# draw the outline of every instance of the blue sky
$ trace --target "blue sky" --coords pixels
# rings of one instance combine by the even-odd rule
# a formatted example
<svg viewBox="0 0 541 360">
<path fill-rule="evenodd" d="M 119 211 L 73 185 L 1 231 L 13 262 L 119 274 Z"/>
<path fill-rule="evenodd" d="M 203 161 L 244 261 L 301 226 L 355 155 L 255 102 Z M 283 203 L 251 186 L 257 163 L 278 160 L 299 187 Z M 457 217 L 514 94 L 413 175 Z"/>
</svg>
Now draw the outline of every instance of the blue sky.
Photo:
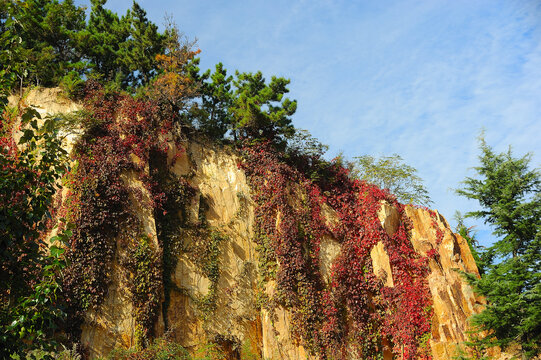
<svg viewBox="0 0 541 360">
<path fill-rule="evenodd" d="M 279 0 L 275 1 L 139 0 L 153 22 L 162 25 L 165 13 L 170 14 L 187 37 L 198 39 L 202 68 L 206 69 L 221 61 L 228 70 L 261 71 L 269 77 L 274 74 L 291 79 L 290 97 L 298 100 L 298 110 L 294 118 L 294 126 L 309 130 L 314 136 L 330 146 L 329 158 L 341 151 L 349 157 L 365 154 L 378 156 L 399 153 L 407 164 L 414 166 L 425 181 L 436 208 L 453 224 L 452 216 L 456 209 L 464 212 L 476 208 L 474 203 L 456 196 L 453 191 L 466 176 L 472 176 L 479 152 L 476 138 L 484 128 L 487 143 L 502 152 L 511 144 L 516 155 L 534 151 L 532 165 L 540 166 L 541 148 L 541 1 L 480 1 L 427 1 Z M 131 6 L 131 0 L 110 0 L 106 6 L 122 14 Z M 484 243 L 490 241 L 488 227 L 476 221 L 479 236 Z"/>
</svg>

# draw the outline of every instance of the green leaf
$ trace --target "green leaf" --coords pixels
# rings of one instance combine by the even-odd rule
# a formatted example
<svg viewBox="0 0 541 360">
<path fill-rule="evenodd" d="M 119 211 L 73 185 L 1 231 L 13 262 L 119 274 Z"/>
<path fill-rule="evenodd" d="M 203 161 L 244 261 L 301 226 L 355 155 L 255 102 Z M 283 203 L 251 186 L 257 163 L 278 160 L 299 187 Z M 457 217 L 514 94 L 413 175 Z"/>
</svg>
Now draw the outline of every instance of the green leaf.
<svg viewBox="0 0 541 360">
<path fill-rule="evenodd" d="M 19 141 L 19 144 L 24 144 L 33 139 L 35 135 L 33 130 L 29 129 L 25 129 Z"/>
<path fill-rule="evenodd" d="M 65 249 L 63 249 L 53 245 L 53 246 L 50 247 L 50 253 L 53 257 L 57 257 L 57 258 L 61 256 L 65 251 Z"/>
<path fill-rule="evenodd" d="M 21 117 L 22 121 L 22 124 L 25 125 L 29 123 L 32 119 L 36 118 L 40 119 L 41 117 L 38 111 L 33 108 L 27 108 Z M 35 129 L 37 129 L 37 123 L 36 121 L 36 125 L 30 125 Z"/>
</svg>

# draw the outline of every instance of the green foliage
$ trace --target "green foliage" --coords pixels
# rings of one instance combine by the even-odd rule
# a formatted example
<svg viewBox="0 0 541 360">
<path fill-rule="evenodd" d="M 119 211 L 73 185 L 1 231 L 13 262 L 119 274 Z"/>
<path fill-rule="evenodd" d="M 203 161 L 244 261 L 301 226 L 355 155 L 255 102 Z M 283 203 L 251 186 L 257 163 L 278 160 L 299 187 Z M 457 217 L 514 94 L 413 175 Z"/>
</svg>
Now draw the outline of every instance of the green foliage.
<svg viewBox="0 0 541 360">
<path fill-rule="evenodd" d="M 285 137 L 293 136 L 294 130 L 290 117 L 295 113 L 297 105 L 296 101 L 292 101 L 283 95 L 289 92 L 287 86 L 290 81 L 286 79 L 273 76 L 268 84 L 266 82 L 261 72 L 253 73 L 241 73 L 236 71 L 236 79 L 232 81 L 235 87 L 234 95 L 234 99 L 230 109 L 232 116 L 232 127 L 233 133 L 253 139 L 270 139 L 279 142 Z"/>
<path fill-rule="evenodd" d="M 139 349 L 135 348 L 129 349 L 115 349 L 107 356 L 106 360 L 148 360 L 146 359 L 161 360 L 220 360 L 225 357 L 215 344 L 210 344 L 203 346 L 197 350 L 193 356 L 182 346 L 164 337 L 155 340 L 151 345 L 144 349 Z"/>
<path fill-rule="evenodd" d="M 218 63 L 215 68 L 215 72 L 211 74 L 210 70 L 199 76 L 198 59 L 196 59 L 190 70 L 190 75 L 199 85 L 199 90 L 201 103 L 195 103 L 190 111 L 190 115 L 197 128 L 214 139 L 222 139 L 231 128 L 232 120 L 229 110 L 233 101 L 233 94 L 231 89 L 233 77 L 227 75 L 227 70 L 224 68 L 222 63 Z"/>
<path fill-rule="evenodd" d="M 74 4 L 73 0 L 28 0 L 26 1 L 2 1 L 0 5 L 0 25 L 2 32 L 0 42 L 7 51 L 3 52 L 0 72 L 9 68 L 14 77 L 10 81 L 11 87 L 17 82 L 21 87 L 31 85 L 56 86 L 61 83 L 67 87 L 68 93 L 73 89 L 69 86 L 76 78 L 75 74 L 84 75 L 107 82 L 117 81 L 123 89 L 147 84 L 157 72 L 156 55 L 163 52 L 164 34 L 160 34 L 156 25 L 149 21 L 144 10 L 135 2 L 130 10 L 122 17 L 105 8 L 106 0 L 91 0 L 91 9 L 87 23 L 85 19 L 85 9 Z"/>
<path fill-rule="evenodd" d="M 404 164 L 402 159 L 399 155 L 395 154 L 391 156 L 383 156 L 378 159 L 372 156 L 366 155 L 354 158 L 358 161 L 354 165 L 352 176 L 376 185 L 383 189 L 387 189 L 396 196 L 398 200 L 404 203 L 413 203 L 427 206 L 432 202 L 425 187 L 421 178 L 416 174 L 417 170 L 411 166 Z"/>
<path fill-rule="evenodd" d="M 126 81 L 130 86 L 147 85 L 156 73 L 157 66 L 156 55 L 163 53 L 164 49 L 163 46 L 165 35 L 159 33 L 157 25 L 149 21 L 144 10 L 134 1 L 131 9 L 122 20 L 125 24 L 129 35 L 124 42 L 120 43 L 118 53 L 118 62 L 122 67 L 124 74 L 127 74 Z"/>
<path fill-rule="evenodd" d="M 10 359 L 17 360 L 49 360 L 53 359 L 58 360 L 83 360 L 81 355 L 77 352 L 77 346 L 75 345 L 70 349 L 66 348 L 63 344 L 56 350 L 52 350 L 36 349 L 28 351 L 24 355 L 12 354 Z"/>
<path fill-rule="evenodd" d="M 322 143 L 311 135 L 307 130 L 299 129 L 295 129 L 294 134 L 288 138 L 285 153 L 288 159 L 288 162 L 296 168 L 305 173 L 307 177 L 313 181 L 317 182 L 331 175 L 326 171 L 331 163 L 323 159 L 323 155 L 327 152 L 328 146 Z"/>
<path fill-rule="evenodd" d="M 219 247 L 221 242 L 227 239 L 224 235 L 215 229 L 204 228 L 198 229 L 191 252 L 191 256 L 193 260 L 210 282 L 207 294 L 195 299 L 196 305 L 203 319 L 208 319 L 216 309 L 217 291 L 218 282 L 220 274 L 220 264 L 219 259 L 220 251 Z"/>
<path fill-rule="evenodd" d="M 160 359 L 188 360 L 192 359 L 187 350 L 178 344 L 177 344 L 166 339 L 156 339 L 150 346 L 145 349 L 140 349 L 134 348 L 126 350 L 122 349 L 115 349 L 107 357 L 108 360 L 127 360 Z"/>
<path fill-rule="evenodd" d="M 0 247 L 1 255 L 7 270 L 2 272 L 2 291 L 19 279 L 22 280 L 16 269 L 12 267 L 22 252 L 29 252 L 34 255 L 38 255 L 38 239 L 41 231 L 45 229 L 45 223 L 52 197 L 56 190 L 55 183 L 66 170 L 65 157 L 66 153 L 61 147 L 61 143 L 51 118 L 47 118 L 42 126 L 38 126 L 39 113 L 32 109 L 26 109 L 22 116 L 23 124 L 28 124 L 19 142 L 20 150 L 12 141 L 8 119 L 2 119 L 4 128 L 0 129 L 1 140 L 3 145 L 0 149 L 0 212 L 2 219 L 0 226 Z M 30 257 L 28 261 L 33 262 Z"/>
<path fill-rule="evenodd" d="M 123 265 L 129 272 L 128 287 L 132 295 L 132 303 L 135 309 L 135 317 L 137 324 L 141 331 L 137 340 L 138 344 L 143 344 L 146 339 L 152 335 L 153 326 L 157 318 L 160 299 L 160 292 L 162 288 L 161 254 L 161 250 L 153 249 L 147 236 L 142 236 L 137 243 L 133 244 L 129 247 L 127 256 L 124 258 Z"/>
<path fill-rule="evenodd" d="M 10 316 L 13 320 L 9 325 L 5 327 L 0 335 L 0 342 L 4 344 L 11 342 L 18 345 L 19 349 L 11 349 L 16 353 L 21 353 L 21 350 L 38 349 L 49 351 L 57 348 L 58 344 L 54 337 L 54 333 L 58 326 L 59 321 L 64 319 L 66 315 L 59 303 L 59 298 L 61 290 L 61 281 L 59 277 L 66 264 L 64 249 L 71 235 L 70 226 L 49 240 L 52 244 L 59 242 L 61 247 L 51 245 L 47 254 L 41 254 L 38 260 L 40 265 L 40 279 L 29 294 L 22 296 L 16 300 L 9 310 Z"/>
<path fill-rule="evenodd" d="M 51 86 L 58 84 L 60 80 L 67 72 L 81 67 L 80 56 L 76 50 L 76 34 L 85 27 L 84 12 L 83 8 L 75 6 L 72 0 L 66 0 L 61 2 L 54 0 L 30 0 L 26 1 L 9 1 L 7 7 L 8 18 L 12 21 L 12 28 L 21 39 L 17 44 L 18 51 L 11 59 L 11 63 L 22 85 L 34 84 L 38 85 Z"/>
<path fill-rule="evenodd" d="M 478 329 L 475 329 L 467 331 L 467 335 L 468 341 L 464 342 L 465 346 L 457 345 L 456 354 L 452 359 L 459 360 L 489 360 L 490 358 L 487 354 L 488 345 L 482 341 L 482 336 Z"/>
<path fill-rule="evenodd" d="M 20 48 L 19 44 L 21 40 L 17 30 L 17 24 L 14 18 L 10 15 L 11 3 L 7 1 L 0 1 L 0 49 L 3 49 L 0 52 L 0 109 L 4 112 L 4 108 L 7 103 L 7 96 L 10 94 L 12 86 L 16 83 L 18 72 L 20 72 L 19 64 L 18 60 L 19 56 Z"/>
<path fill-rule="evenodd" d="M 295 129 L 295 133 L 288 139 L 288 152 L 293 154 L 315 159 L 320 159 L 328 150 L 328 145 L 323 144 L 317 139 L 312 136 L 308 130 L 300 129 Z"/>
<path fill-rule="evenodd" d="M 50 246 L 42 240 L 47 227 L 47 220 L 50 216 L 49 209 L 53 196 L 56 192 L 56 182 L 66 170 L 65 151 L 62 149 L 53 118 L 46 118 L 41 126 L 39 113 L 32 108 L 22 109 L 21 117 L 23 133 L 17 145 L 12 136 L 16 122 L 7 111 L 3 102 L 1 109 L 2 115 L 0 126 L 0 296 L 1 301 L 0 314 L 0 347 L 3 351 L 2 355 L 11 354 L 22 354 L 26 350 L 38 348 L 49 349 L 55 346 L 53 338 L 57 323 L 64 315 L 57 298 L 60 288 L 59 273 L 65 267 L 64 250 L 56 245 Z M 66 229 L 57 236 L 51 239 L 51 243 L 58 241 L 65 242 L 71 231 Z M 0 93 L 6 94 L 6 86 Z"/>
<path fill-rule="evenodd" d="M 470 250 L 478 268 L 480 275 L 483 275 L 486 271 L 487 265 L 491 263 L 493 259 L 493 252 L 485 251 L 486 249 L 480 245 L 475 237 L 474 227 L 467 227 L 465 224 L 465 220 L 463 216 L 460 212 L 456 211 L 454 218 L 457 222 L 457 225 L 455 231 L 464 238 L 467 242 Z"/>
<path fill-rule="evenodd" d="M 91 9 L 87 26 L 85 30 L 79 34 L 80 44 L 87 58 L 89 58 L 92 68 L 91 72 L 96 73 L 101 75 L 105 81 L 112 81 L 117 73 L 121 73 L 122 69 L 119 63 L 118 55 L 121 44 L 125 42 L 129 35 L 129 31 L 125 22 L 121 20 L 117 14 L 105 8 L 104 6 L 107 0 L 91 0 Z"/>
<path fill-rule="evenodd" d="M 465 216 L 482 219 L 494 228 L 493 234 L 500 239 L 482 253 L 488 260 L 485 272 L 481 280 L 469 275 L 469 279 L 479 293 L 485 296 L 489 303 L 483 312 L 473 317 L 473 323 L 490 333 L 481 342 L 491 345 L 500 345 L 505 348 L 515 343 L 521 344 L 525 357 L 531 357 L 541 352 L 541 217 L 541 181 L 540 172 L 536 169 L 529 169 L 530 154 L 516 159 L 510 149 L 505 153 L 497 154 L 480 137 L 480 166 L 475 168 L 478 178 L 466 178 L 462 189 L 456 190 L 458 194 L 478 201 L 482 210 L 469 212 Z"/>
<path fill-rule="evenodd" d="M 62 78 L 59 84 L 61 88 L 65 91 L 69 98 L 76 99 L 80 96 L 82 91 L 84 87 L 84 82 L 81 77 L 79 73 L 75 71 L 71 71 Z"/>
<path fill-rule="evenodd" d="M 235 76 L 228 76 L 227 71 L 221 62 L 217 64 L 213 73 L 209 69 L 204 74 L 199 74 L 198 59 L 194 59 L 188 69 L 189 77 L 198 87 L 198 93 L 200 101 L 196 101 L 185 115 L 189 118 L 186 122 L 191 124 L 214 139 L 221 140 L 231 135 L 235 141 L 241 138 L 247 138 L 253 140 L 267 139 L 284 149 L 287 140 L 295 134 L 295 130 L 291 122 L 291 117 L 296 111 L 297 102 L 283 97 L 289 91 L 287 87 L 289 80 L 273 76 L 268 84 L 261 72 L 253 73 L 243 73 L 236 71 Z"/>
<path fill-rule="evenodd" d="M 240 359 L 243 360 L 261 360 L 262 358 L 257 345 L 255 342 L 250 339 L 248 339 L 243 343 L 241 348 Z"/>
</svg>

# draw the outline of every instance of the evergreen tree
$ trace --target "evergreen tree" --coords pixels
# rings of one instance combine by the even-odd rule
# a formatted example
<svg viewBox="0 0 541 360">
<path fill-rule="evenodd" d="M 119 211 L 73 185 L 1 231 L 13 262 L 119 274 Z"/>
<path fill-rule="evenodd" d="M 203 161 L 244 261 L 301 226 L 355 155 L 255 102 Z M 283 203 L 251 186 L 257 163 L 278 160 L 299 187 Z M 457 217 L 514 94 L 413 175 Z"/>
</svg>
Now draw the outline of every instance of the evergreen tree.
<svg viewBox="0 0 541 360">
<path fill-rule="evenodd" d="M 163 53 L 164 49 L 163 44 L 165 36 L 158 32 L 158 27 L 153 23 L 149 21 L 144 10 L 134 0 L 132 8 L 122 20 L 126 24 L 129 35 L 125 42 L 121 43 L 118 55 L 123 71 L 127 75 L 127 79 L 128 84 L 134 87 L 141 84 L 143 85 L 148 84 L 150 80 L 156 73 L 157 66 L 156 55 Z"/>
<path fill-rule="evenodd" d="M 76 34 L 85 27 L 85 17 L 83 8 L 75 6 L 72 0 L 66 0 L 62 2 L 55 0 L 29 0 L 22 2 L 11 2 L 7 5 L 9 16 L 13 17 L 21 40 L 19 44 L 20 49 L 18 58 L 13 58 L 12 62 L 18 64 L 22 71 L 17 72 L 22 85 L 33 84 L 47 86 L 56 86 L 64 75 L 71 70 L 81 70 L 83 65 L 80 61 L 80 55 L 77 51 Z"/>
<path fill-rule="evenodd" d="M 291 116 L 296 112 L 297 102 L 283 97 L 289 91 L 287 87 L 290 81 L 286 79 L 273 76 L 267 85 L 261 72 L 254 73 L 240 73 L 236 71 L 236 78 L 233 82 L 235 87 L 233 103 L 230 108 L 232 115 L 232 128 L 235 138 L 239 132 L 242 136 L 256 139 L 263 138 L 274 140 L 277 144 L 284 142 L 284 137 L 291 137 L 294 133 L 294 128 L 291 122 Z"/>
<path fill-rule="evenodd" d="M 18 57 L 18 53 L 20 38 L 17 32 L 14 19 L 10 14 L 10 3 L 6 1 L 0 1 L 0 84 L 0 108 L 3 112 L 4 107 L 7 103 L 7 98 L 11 92 L 12 87 L 16 81 L 17 76 L 16 71 L 19 69 L 14 69 L 14 65 L 17 64 L 12 60 Z"/>
<path fill-rule="evenodd" d="M 119 52 L 122 45 L 129 36 L 129 29 L 125 20 L 120 19 L 118 15 L 104 7 L 107 0 L 91 0 L 91 12 L 86 30 L 79 35 L 79 41 L 82 51 L 89 60 L 93 67 L 91 73 L 95 77 L 102 78 L 106 81 L 111 81 L 116 80 L 121 83 L 125 83 L 128 74 L 122 73 L 122 67 L 119 58 Z"/>
<path fill-rule="evenodd" d="M 221 63 L 216 64 L 214 74 L 209 69 L 203 74 L 199 76 L 198 60 L 197 58 L 190 70 L 190 75 L 199 86 L 199 91 L 201 102 L 195 103 L 190 112 L 198 129 L 215 139 L 223 139 L 230 128 L 232 122 L 229 110 L 233 101 L 232 83 L 233 77 L 227 75 L 227 71 Z"/>
<path fill-rule="evenodd" d="M 52 1 L 47 8 L 47 13 L 43 21 L 42 25 L 44 36 L 44 42 L 48 44 L 54 55 L 54 59 L 52 64 L 44 64 L 44 67 L 53 67 L 54 73 L 47 78 L 47 82 L 43 85 L 53 86 L 58 84 L 60 78 L 70 71 L 75 70 L 79 72 L 83 70 L 85 65 L 81 61 L 81 55 L 77 48 L 77 34 L 86 27 L 84 8 L 75 6 L 73 0 L 65 0 L 62 2 Z"/>
<path fill-rule="evenodd" d="M 481 137 L 480 144 L 481 156 L 479 157 L 481 164 L 475 168 L 478 178 L 466 178 L 463 189 L 456 190 L 458 194 L 478 201 L 482 210 L 467 213 L 465 216 L 482 219 L 494 228 L 493 234 L 500 239 L 487 249 L 489 262 L 486 267 L 486 273 L 479 280 L 470 274 L 469 279 L 480 294 L 485 295 L 489 303 L 483 312 L 473 317 L 473 323 L 488 331 L 488 336 L 482 341 L 491 345 L 499 345 L 505 348 L 512 344 L 521 344 L 525 357 L 530 357 L 540 353 L 541 349 L 541 188 L 540 171 L 529 169 L 530 155 L 514 158 L 510 148 L 506 153 L 496 154 Z"/>
</svg>

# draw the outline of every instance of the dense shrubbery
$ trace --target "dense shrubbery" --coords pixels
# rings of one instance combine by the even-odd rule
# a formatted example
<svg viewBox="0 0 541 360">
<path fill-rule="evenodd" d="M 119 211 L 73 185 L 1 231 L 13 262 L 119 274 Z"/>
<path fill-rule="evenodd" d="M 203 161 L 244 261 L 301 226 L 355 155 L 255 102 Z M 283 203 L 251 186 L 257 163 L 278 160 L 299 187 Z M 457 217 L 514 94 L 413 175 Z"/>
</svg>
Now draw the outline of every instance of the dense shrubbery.
<svg viewBox="0 0 541 360">
<path fill-rule="evenodd" d="M 154 341 L 145 349 L 138 348 L 124 350 L 120 349 L 113 350 L 106 359 L 109 360 L 152 360 L 156 359 L 187 360 L 220 360 L 224 358 L 224 355 L 215 345 L 211 344 L 201 347 L 193 356 L 183 347 L 165 338 L 159 338 Z"/>
<path fill-rule="evenodd" d="M 36 110 L 24 107 L 24 99 L 14 108 L 8 108 L 6 98 L 8 91 L 7 84 L 11 78 L 10 73 L 0 72 L 0 109 L 1 113 L 0 134 L 0 323 L 0 357 L 5 357 L 10 354 L 22 354 L 26 349 L 39 348 L 47 350 L 54 347 L 56 343 L 51 337 L 61 320 L 65 314 L 59 300 L 61 277 L 60 271 L 65 267 L 64 251 L 58 241 L 65 242 L 70 233 L 69 228 L 59 232 L 57 236 L 47 239 L 52 198 L 57 189 L 56 183 L 66 170 L 66 153 L 62 148 L 52 118 L 41 119 Z M 14 133 L 22 132 L 20 139 L 16 143 Z"/>
</svg>

